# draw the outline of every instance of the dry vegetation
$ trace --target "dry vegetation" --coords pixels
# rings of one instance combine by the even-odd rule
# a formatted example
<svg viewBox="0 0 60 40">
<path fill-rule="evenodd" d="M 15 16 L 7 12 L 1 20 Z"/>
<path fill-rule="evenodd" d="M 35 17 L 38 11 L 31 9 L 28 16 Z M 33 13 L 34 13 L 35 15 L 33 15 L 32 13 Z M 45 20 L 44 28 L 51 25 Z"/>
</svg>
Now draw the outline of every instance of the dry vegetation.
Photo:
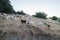
<svg viewBox="0 0 60 40">
<path fill-rule="evenodd" d="M 33 23 L 27 24 L 22 24 L 20 20 L 21 19 L 14 20 L 10 20 L 6 19 L 3 17 L 4 18 L 0 17 L 0 40 L 60 40 L 60 35 L 59 37 L 60 33 L 60 28 L 59 30 L 60 25 L 59 25 L 55 22 L 51 20 L 45 20 L 32 17 L 31 18 L 27 18 L 27 15 L 26 17 L 27 21 L 29 21 L 31 22 L 31 20 L 35 23 L 31 24 Z M 46 25 L 42 24 L 37 24 L 41 22 L 47 22 L 45 23 L 50 24 L 51 28 L 48 28 Z M 28 20 L 28 19 L 29 19 L 29 20 Z"/>
</svg>

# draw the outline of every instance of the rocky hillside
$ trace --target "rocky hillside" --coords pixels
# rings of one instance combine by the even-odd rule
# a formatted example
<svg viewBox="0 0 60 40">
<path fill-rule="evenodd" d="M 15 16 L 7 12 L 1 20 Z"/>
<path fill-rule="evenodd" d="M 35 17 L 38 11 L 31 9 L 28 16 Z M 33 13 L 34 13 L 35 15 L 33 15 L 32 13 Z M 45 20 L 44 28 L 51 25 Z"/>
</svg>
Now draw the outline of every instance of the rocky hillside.
<svg viewBox="0 0 60 40">
<path fill-rule="evenodd" d="M 24 16 L 23 15 L 20 15 L 19 17 L 15 17 L 14 19 L 10 19 L 9 18 L 7 19 L 6 16 L 2 16 L 0 17 L 0 40 L 60 40 L 60 24 L 54 21 L 51 20 L 44 20 L 44 19 L 35 18 L 36 18 L 28 15 L 24 15 Z M 23 24 L 21 23 L 21 19 L 25 19 L 27 23 L 26 24 L 25 23 Z M 51 26 L 49 27 L 46 25 L 44 23 L 48 24 L 49 25 Z M 28 22 L 29 22 L 29 23 Z M 27 23 L 28 23 L 28 24 Z"/>
</svg>

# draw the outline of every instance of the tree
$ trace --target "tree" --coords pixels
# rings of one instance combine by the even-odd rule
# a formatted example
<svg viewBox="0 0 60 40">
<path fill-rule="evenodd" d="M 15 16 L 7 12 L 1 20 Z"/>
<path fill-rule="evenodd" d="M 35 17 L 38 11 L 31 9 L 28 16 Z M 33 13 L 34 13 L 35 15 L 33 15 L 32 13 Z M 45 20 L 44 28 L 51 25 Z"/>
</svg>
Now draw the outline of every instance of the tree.
<svg viewBox="0 0 60 40">
<path fill-rule="evenodd" d="M 48 15 L 43 12 L 36 12 L 36 14 L 32 16 L 40 18 L 47 19 L 46 15 L 47 16 Z"/>
<path fill-rule="evenodd" d="M 21 10 L 22 11 L 17 11 L 17 14 L 24 15 L 26 14 Z"/>
<path fill-rule="evenodd" d="M 60 22 L 60 18 L 59 18 L 55 21 Z"/>
<path fill-rule="evenodd" d="M 53 15 L 52 20 L 57 20 L 57 18 L 58 17 L 54 16 Z"/>
<path fill-rule="evenodd" d="M 13 5 L 11 5 L 9 0 L 0 0 L 0 12 L 3 13 L 11 13 L 15 12 L 12 6 Z"/>
</svg>

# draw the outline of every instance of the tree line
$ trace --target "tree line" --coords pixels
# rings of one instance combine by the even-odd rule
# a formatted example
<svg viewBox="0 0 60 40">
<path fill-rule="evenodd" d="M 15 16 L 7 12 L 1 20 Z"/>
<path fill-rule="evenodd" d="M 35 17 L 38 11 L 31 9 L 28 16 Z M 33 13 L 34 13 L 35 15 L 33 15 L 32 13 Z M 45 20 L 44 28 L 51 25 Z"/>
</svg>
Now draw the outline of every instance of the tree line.
<svg viewBox="0 0 60 40">
<path fill-rule="evenodd" d="M 8 13 L 12 14 L 13 13 L 23 15 L 27 14 L 22 11 L 18 11 L 16 12 L 13 8 L 13 6 L 12 6 L 10 1 L 8 0 L 0 0 L 0 13 L 7 13 L 8 15 Z M 44 19 L 47 19 L 47 14 L 44 12 L 39 12 L 41 11 L 37 12 L 35 13 L 37 14 L 33 15 L 32 16 Z M 55 20 L 59 19 L 60 21 L 60 18 L 59 18 L 55 16 L 51 17 L 50 18 L 50 19 Z"/>
<path fill-rule="evenodd" d="M 0 0 L 0 13 L 14 13 L 15 11 L 10 3 L 10 1 L 8 0 Z"/>
</svg>

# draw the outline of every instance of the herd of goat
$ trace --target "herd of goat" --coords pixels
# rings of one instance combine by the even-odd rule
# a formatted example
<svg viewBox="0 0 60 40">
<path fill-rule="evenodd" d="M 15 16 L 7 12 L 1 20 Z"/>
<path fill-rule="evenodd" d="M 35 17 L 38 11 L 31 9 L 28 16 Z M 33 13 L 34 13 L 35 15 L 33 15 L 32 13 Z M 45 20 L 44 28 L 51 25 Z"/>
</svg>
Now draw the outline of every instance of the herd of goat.
<svg viewBox="0 0 60 40">
<path fill-rule="evenodd" d="M 20 20 L 22 24 L 27 24 L 25 23 L 29 24 L 30 23 L 26 21 L 28 20 L 22 19 Z M 50 25 L 44 22 L 42 23 L 47 26 L 49 29 L 50 27 Z M 20 16 L 18 16 L 14 15 L 16 16 L 11 15 L 14 17 L 20 18 Z M 4 16 L 8 14 L 2 14 Z M 1 15 L 1 14 L 0 13 L 0 15 Z M 10 18 L 11 18 L 11 17 L 10 16 Z"/>
<path fill-rule="evenodd" d="M 23 24 L 24 23 L 25 25 L 27 21 L 23 19 L 21 19 L 21 23 Z M 42 23 L 47 26 L 49 29 L 50 27 L 50 25 L 44 22 Z M 30 22 L 27 23 L 28 25 L 29 23 Z"/>
</svg>

